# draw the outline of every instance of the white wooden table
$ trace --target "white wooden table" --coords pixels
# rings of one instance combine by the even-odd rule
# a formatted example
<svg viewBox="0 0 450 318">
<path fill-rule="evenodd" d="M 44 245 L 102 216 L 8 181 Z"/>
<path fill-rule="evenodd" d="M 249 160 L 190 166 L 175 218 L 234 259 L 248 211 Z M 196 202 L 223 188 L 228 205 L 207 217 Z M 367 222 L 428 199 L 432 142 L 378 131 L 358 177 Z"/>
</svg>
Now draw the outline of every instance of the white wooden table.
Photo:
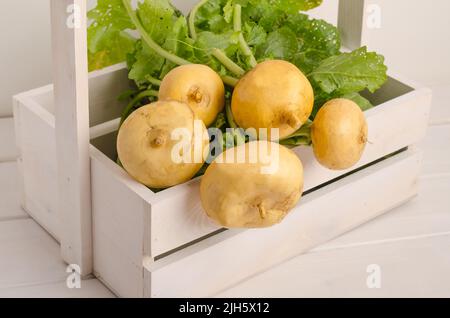
<svg viewBox="0 0 450 318">
<path fill-rule="evenodd" d="M 221 297 L 395 297 L 450 297 L 450 101 L 450 86 L 442 86 L 434 89 L 435 96 L 428 138 L 419 146 L 425 151 L 425 163 L 421 179 L 419 196 L 405 205 L 304 255 L 300 256 L 253 277 L 217 295 Z M 66 284 L 66 266 L 61 260 L 57 243 L 19 208 L 16 170 L 12 118 L 0 119 L 0 297 L 113 297 L 111 293 L 95 279 L 83 281 L 81 289 L 67 289 Z M 381 276 L 381 289 L 368 289 L 366 282 L 368 276 L 367 267 L 372 264 L 379 265 Z"/>
</svg>

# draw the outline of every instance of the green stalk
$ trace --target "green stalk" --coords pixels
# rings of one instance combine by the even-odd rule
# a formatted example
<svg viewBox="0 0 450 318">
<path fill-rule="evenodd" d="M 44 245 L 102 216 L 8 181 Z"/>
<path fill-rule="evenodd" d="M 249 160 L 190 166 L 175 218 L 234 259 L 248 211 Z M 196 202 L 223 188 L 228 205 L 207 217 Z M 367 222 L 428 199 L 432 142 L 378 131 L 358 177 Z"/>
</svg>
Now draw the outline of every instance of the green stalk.
<svg viewBox="0 0 450 318">
<path fill-rule="evenodd" d="M 222 75 L 224 76 L 221 76 L 223 82 L 228 85 L 232 87 L 235 87 L 237 84 L 239 80 L 231 76 L 226 75 Z"/>
<path fill-rule="evenodd" d="M 189 15 L 189 21 L 188 19 L 189 24 L 189 28 L 191 36 L 192 39 L 195 40 L 197 39 L 197 35 L 196 31 L 195 24 L 196 15 L 198 11 L 204 4 L 208 2 L 208 0 L 203 0 L 194 6 Z"/>
<path fill-rule="evenodd" d="M 240 48 L 243 54 L 248 58 L 249 58 L 249 62 L 252 67 L 254 67 L 258 64 L 249 46 L 244 37 L 242 30 L 242 9 L 241 5 L 237 4 L 234 7 L 234 14 L 233 18 L 234 26 L 234 30 L 235 32 L 239 32 L 239 42 Z"/>
<path fill-rule="evenodd" d="M 141 92 L 133 98 L 130 102 L 125 108 L 122 114 L 120 125 L 124 122 L 127 117 L 131 114 L 134 108 L 139 102 L 145 98 L 150 97 L 158 97 L 158 92 L 153 90 L 147 90 L 142 92 Z"/>
<path fill-rule="evenodd" d="M 231 128 L 235 129 L 239 128 L 237 124 L 235 122 L 233 116 L 230 102 L 227 102 L 226 105 L 226 116 L 228 123 L 230 127 Z"/>
<path fill-rule="evenodd" d="M 146 78 L 150 83 L 154 85 L 159 87 L 160 85 L 161 87 L 161 82 L 162 84 L 161 80 L 155 78 L 149 75 L 147 75 Z"/>
<path fill-rule="evenodd" d="M 245 74 L 245 70 L 243 69 L 229 58 L 228 57 L 224 52 L 219 49 L 215 48 L 213 49 L 212 50 L 212 55 L 217 59 L 230 71 L 236 75 L 240 77 L 244 75 Z"/>
<path fill-rule="evenodd" d="M 158 54 L 166 59 L 171 62 L 177 65 L 181 65 L 192 64 L 192 63 L 184 59 L 180 58 L 180 57 L 165 50 L 160 46 L 149 36 L 132 7 L 130 0 L 122 0 L 123 4 L 126 9 L 129 16 L 136 28 L 139 32 L 142 38 L 147 45 Z"/>
</svg>

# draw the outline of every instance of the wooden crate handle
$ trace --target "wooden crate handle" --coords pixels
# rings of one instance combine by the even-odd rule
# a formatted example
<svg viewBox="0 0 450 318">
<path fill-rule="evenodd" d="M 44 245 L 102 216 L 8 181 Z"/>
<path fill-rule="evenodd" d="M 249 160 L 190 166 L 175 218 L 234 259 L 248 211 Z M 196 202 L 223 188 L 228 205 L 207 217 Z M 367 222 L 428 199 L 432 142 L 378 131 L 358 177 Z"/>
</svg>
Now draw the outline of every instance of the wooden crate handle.
<svg viewBox="0 0 450 318">
<path fill-rule="evenodd" d="M 368 1 L 366 0 L 339 0 L 338 21 L 338 27 L 340 31 L 343 46 L 352 50 L 359 48 L 366 42 L 365 37 L 366 23 L 365 14 Z"/>
<path fill-rule="evenodd" d="M 92 273 L 92 234 L 91 203 L 89 142 L 89 106 L 88 83 L 87 44 L 86 0 L 51 0 L 52 47 L 53 57 L 53 70 L 56 128 L 56 142 L 58 170 L 58 211 L 60 215 L 61 237 L 60 237 L 62 257 L 69 264 L 78 265 L 83 276 Z"/>
</svg>

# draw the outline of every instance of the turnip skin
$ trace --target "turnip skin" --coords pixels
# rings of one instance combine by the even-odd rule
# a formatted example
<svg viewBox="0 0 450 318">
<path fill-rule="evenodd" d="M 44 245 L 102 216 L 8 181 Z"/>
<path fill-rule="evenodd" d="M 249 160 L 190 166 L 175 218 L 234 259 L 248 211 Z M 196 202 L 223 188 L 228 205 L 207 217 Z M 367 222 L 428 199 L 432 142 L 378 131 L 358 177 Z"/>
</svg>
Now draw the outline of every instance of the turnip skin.
<svg viewBox="0 0 450 318">
<path fill-rule="evenodd" d="M 232 100 L 232 113 L 237 124 L 244 129 L 253 128 L 258 130 L 261 128 L 279 128 L 280 139 L 287 137 L 295 132 L 307 121 L 311 114 L 314 102 L 314 94 L 312 86 L 304 74 L 294 65 L 288 62 L 280 60 L 271 60 L 260 63 L 240 80 L 234 90 Z"/>
<path fill-rule="evenodd" d="M 172 140 L 171 136 L 173 129 L 184 128 L 194 136 L 194 121 L 196 117 L 188 105 L 177 101 L 160 101 L 140 108 L 131 114 L 125 121 L 120 128 L 117 140 L 118 156 L 125 170 L 137 181 L 151 188 L 162 189 L 189 181 L 203 166 L 203 162 L 193 163 L 175 163 L 172 157 L 172 149 L 180 141 Z M 200 149 L 206 149 L 210 146 L 208 139 L 193 139 L 191 149 L 194 153 L 194 142 L 201 143 Z M 202 122 L 197 120 L 202 126 L 203 134 L 208 135 L 206 128 Z"/>
<path fill-rule="evenodd" d="M 320 164 L 332 170 L 343 170 L 348 169 L 358 163 L 362 156 L 367 143 L 368 131 L 368 126 L 364 114 L 358 105 L 352 101 L 347 99 L 333 99 L 325 104 L 318 112 L 311 128 L 311 133 L 314 152 L 315 156 Z"/>
<path fill-rule="evenodd" d="M 200 189 L 202 205 L 209 217 L 222 226 L 229 228 L 261 228 L 268 227 L 281 222 L 284 218 L 300 199 L 303 191 L 303 167 L 299 158 L 290 150 L 278 144 L 265 141 L 253 141 L 253 142 L 229 149 L 218 157 L 208 168 L 202 179 Z M 256 143 L 259 150 L 261 143 L 268 143 L 269 149 L 279 149 L 279 162 L 273 174 L 264 174 L 261 169 L 264 165 L 259 161 L 253 164 L 249 157 L 249 152 L 253 143 Z M 237 157 L 245 151 L 245 163 L 217 163 L 233 153 Z"/>
<path fill-rule="evenodd" d="M 168 73 L 164 78 L 161 84 L 159 92 L 159 100 L 165 100 L 167 99 L 180 101 L 188 104 L 200 120 L 204 122 L 206 126 L 210 126 L 214 121 L 219 113 L 224 109 L 225 101 L 225 88 L 222 80 L 218 74 L 208 66 L 199 64 L 190 64 L 177 67 Z"/>
</svg>

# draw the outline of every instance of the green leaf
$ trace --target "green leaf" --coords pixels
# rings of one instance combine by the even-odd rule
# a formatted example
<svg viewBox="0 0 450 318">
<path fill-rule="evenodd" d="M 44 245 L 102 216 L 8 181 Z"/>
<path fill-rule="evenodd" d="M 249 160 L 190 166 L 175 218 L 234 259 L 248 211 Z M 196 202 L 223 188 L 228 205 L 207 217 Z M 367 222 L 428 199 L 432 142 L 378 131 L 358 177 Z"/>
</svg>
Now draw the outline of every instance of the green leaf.
<svg viewBox="0 0 450 318">
<path fill-rule="evenodd" d="M 318 67 L 323 60 L 334 55 L 340 55 L 341 41 L 338 29 L 334 25 L 330 24 L 323 20 L 317 19 L 310 19 L 307 15 L 301 14 L 289 15 L 285 25 L 292 29 L 296 34 L 299 43 L 300 49 L 295 55 L 291 61 L 305 73 L 311 73 L 314 69 Z"/>
<path fill-rule="evenodd" d="M 209 0 L 199 9 L 196 15 L 195 24 L 199 30 L 208 31 L 216 33 L 220 33 L 228 31 L 232 29 L 232 24 L 226 21 L 224 15 L 224 8 L 227 4 L 229 0 Z"/>
<path fill-rule="evenodd" d="M 228 23 L 232 23 L 233 19 L 234 5 L 234 1 L 232 0 L 228 0 L 228 1 L 224 7 L 223 9 L 224 15 L 224 20 Z"/>
<path fill-rule="evenodd" d="M 102 68 L 124 61 L 128 53 L 132 51 L 136 40 L 125 31 L 130 29 L 134 29 L 134 26 L 129 18 L 121 0 L 98 0 L 97 6 L 88 12 L 88 17 L 90 25 L 87 31 L 88 35 L 88 48 L 89 70 L 91 71 Z"/>
<path fill-rule="evenodd" d="M 193 55 L 193 46 L 192 48 L 193 41 L 189 37 L 189 33 L 188 28 L 187 21 L 185 17 L 181 16 L 176 21 L 173 26 L 171 31 L 167 35 L 164 43 L 162 47 L 170 52 L 186 59 L 192 59 Z M 159 78 L 163 78 L 169 71 L 177 66 L 173 62 L 166 61 Z"/>
<path fill-rule="evenodd" d="M 163 49 L 180 57 L 188 59 L 193 57 L 192 41 L 189 37 L 188 32 L 187 20 L 172 6 L 168 0 L 145 0 L 137 5 L 137 13 L 141 22 L 149 36 L 160 45 Z M 140 89 L 148 89 L 151 85 L 150 77 L 157 79 L 161 79 L 172 69 L 177 66 L 175 64 L 166 60 L 141 41 L 139 40 L 134 52 L 128 55 L 129 78 L 135 81 Z"/>
<path fill-rule="evenodd" d="M 373 92 L 380 88 L 387 80 L 387 68 L 384 64 L 384 57 L 373 52 L 367 52 L 366 46 L 349 53 L 345 53 L 331 57 L 325 60 L 308 76 L 320 89 L 329 94 L 333 93 L 343 95 L 350 93 L 357 92 L 367 89 L 371 92 Z"/>
<path fill-rule="evenodd" d="M 308 146 L 312 144 L 311 130 L 312 122 L 313 121 L 309 121 L 298 130 L 290 136 L 284 139 L 280 140 L 280 144 L 286 146 L 290 148 L 296 147 L 301 145 Z"/>
<path fill-rule="evenodd" d="M 358 93 L 351 93 L 347 94 L 340 97 L 343 98 L 349 99 L 353 101 L 360 106 L 361 110 L 364 111 L 371 109 L 373 106 L 371 102 L 362 96 Z"/>
<path fill-rule="evenodd" d="M 267 34 L 263 28 L 254 22 L 246 22 L 243 27 L 244 37 L 249 46 L 254 46 L 263 45 L 265 42 L 267 38 Z"/>
<path fill-rule="evenodd" d="M 258 60 L 262 60 L 266 58 L 274 58 L 279 59 L 290 60 L 297 53 L 299 48 L 297 38 L 295 33 L 288 27 L 284 27 L 270 33 L 267 38 L 266 42 L 262 45 L 258 46 L 256 53 L 256 57 Z"/>
<path fill-rule="evenodd" d="M 137 9 L 137 14 L 142 24 L 150 37 L 161 46 L 165 41 L 167 34 L 172 31 L 175 21 L 176 23 L 177 18 L 175 10 L 168 0 L 144 0 L 143 2 L 139 2 Z"/>
<path fill-rule="evenodd" d="M 219 73 L 223 74 L 227 73 L 223 69 L 223 67 L 221 63 L 211 56 L 211 50 L 214 48 L 220 49 L 222 51 L 229 57 L 234 57 L 238 50 L 238 35 L 231 30 L 225 33 L 218 34 L 208 31 L 201 32 L 197 34 L 197 39 L 194 45 L 194 57 L 193 61 L 204 64 L 208 65 Z"/>
<path fill-rule="evenodd" d="M 284 12 L 294 14 L 292 13 L 297 13 L 300 11 L 306 11 L 312 9 L 321 5 L 322 4 L 322 0 L 271 0 L 271 3 L 277 8 L 283 11 Z"/>
<path fill-rule="evenodd" d="M 139 41 L 137 45 L 137 48 L 133 56 L 134 62 L 129 68 L 129 78 L 135 81 L 138 87 L 142 89 L 146 88 L 150 84 L 146 78 L 147 76 L 151 76 L 156 78 L 160 78 L 160 73 L 163 66 L 166 60 L 160 56 L 146 45 Z"/>
</svg>

